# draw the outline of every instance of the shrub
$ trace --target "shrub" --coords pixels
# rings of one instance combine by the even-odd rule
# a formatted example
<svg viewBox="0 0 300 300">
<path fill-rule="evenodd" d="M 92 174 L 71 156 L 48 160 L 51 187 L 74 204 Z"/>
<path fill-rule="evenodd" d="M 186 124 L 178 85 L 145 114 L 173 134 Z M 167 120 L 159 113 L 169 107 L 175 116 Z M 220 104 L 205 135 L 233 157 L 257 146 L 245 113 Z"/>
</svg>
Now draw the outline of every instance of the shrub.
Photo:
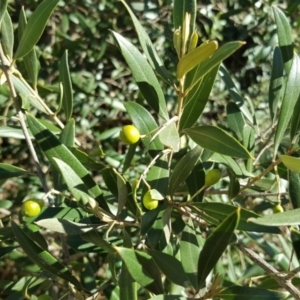
<svg viewBox="0 0 300 300">
<path fill-rule="evenodd" d="M 108 299 L 247 299 L 256 297 L 266 299 L 300 298 L 298 288 L 299 226 L 299 127 L 300 61 L 294 50 L 291 26 L 284 12 L 275 6 L 272 10 L 277 31 L 278 45 L 274 47 L 271 73 L 268 79 L 268 101 L 257 101 L 269 115 L 262 115 L 257 103 L 244 98 L 226 66 L 230 57 L 246 44 L 242 41 L 220 41 L 200 38 L 196 27 L 197 1 L 175 0 L 172 8 L 173 24 L 173 55 L 167 70 L 147 33 L 129 5 L 121 1 L 132 21 L 141 47 L 135 46 L 132 34 L 128 40 L 117 25 L 110 35 L 132 73 L 133 81 L 124 81 L 125 97 L 118 93 L 116 105 L 113 100 L 115 94 L 111 85 L 96 85 L 93 73 L 82 85 L 79 74 L 70 72 L 68 50 L 60 54 L 58 71 L 45 66 L 45 54 L 36 46 L 60 0 L 43 0 L 26 21 L 25 10 L 20 11 L 17 33 L 18 39 L 14 42 L 14 28 L 6 0 L 0 3 L 1 44 L 0 51 L 2 101 L 13 100 L 13 110 L 7 103 L 0 132 L 0 136 L 7 139 L 8 150 L 2 153 L 5 163 L 0 163 L 3 192 L 11 184 L 17 193 L 7 192 L 10 198 L 1 201 L 1 226 L 0 231 L 3 274 L 8 274 L 1 282 L 2 295 L 8 299 L 25 299 L 64 298 L 72 295 L 77 299 L 94 299 L 102 295 Z M 208 117 L 215 105 L 210 99 L 216 79 L 221 79 L 229 94 L 221 119 Z M 104 108 L 109 125 L 96 127 L 97 115 L 86 116 L 86 105 L 91 110 L 98 105 L 96 89 L 107 89 L 100 96 L 111 94 Z M 134 142 L 120 135 L 128 145 L 116 141 L 122 123 L 134 124 L 140 133 Z M 41 199 L 46 205 L 36 214 L 19 214 L 23 199 Z M 94 37 L 93 17 L 85 19 L 78 13 L 75 19 Z M 97 57 L 80 43 L 78 57 L 88 52 L 89 63 L 99 62 L 103 53 Z M 42 79 L 48 70 L 56 82 L 48 85 Z M 68 19 L 63 17 L 61 36 L 67 36 Z M 117 111 L 128 117 L 115 123 Z M 118 77 L 122 72 L 123 64 L 118 62 Z M 131 99 L 126 98 L 132 88 Z M 122 99 L 124 108 L 118 108 Z M 104 129 L 99 134 L 95 128 Z"/>
</svg>

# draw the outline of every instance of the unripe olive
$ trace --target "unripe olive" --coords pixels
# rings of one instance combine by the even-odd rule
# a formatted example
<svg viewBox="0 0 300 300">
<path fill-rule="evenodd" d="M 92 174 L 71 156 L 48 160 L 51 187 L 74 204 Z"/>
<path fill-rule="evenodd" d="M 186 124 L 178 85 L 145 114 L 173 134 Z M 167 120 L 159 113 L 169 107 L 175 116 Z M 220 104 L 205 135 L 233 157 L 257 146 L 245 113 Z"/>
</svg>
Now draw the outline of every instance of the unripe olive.
<svg viewBox="0 0 300 300">
<path fill-rule="evenodd" d="M 148 190 L 145 194 L 143 198 L 143 204 L 147 210 L 152 210 L 158 207 L 159 200 L 157 196 L 156 198 L 153 192 L 155 190 Z"/>
<path fill-rule="evenodd" d="M 21 207 L 21 212 L 24 216 L 29 217 L 33 217 L 38 215 L 41 211 L 42 207 L 42 203 L 40 200 L 36 199 L 30 199 L 23 202 L 23 203 Z"/>
<path fill-rule="evenodd" d="M 140 133 L 138 129 L 133 125 L 127 125 L 123 127 L 122 128 L 118 137 L 125 143 L 130 145 L 138 142 L 140 138 Z"/>
<path fill-rule="evenodd" d="M 282 204 L 278 204 L 274 206 L 273 209 L 273 213 L 282 213 L 284 210 L 282 206 L 280 205 Z"/>
<path fill-rule="evenodd" d="M 213 169 L 208 171 L 205 177 L 205 185 L 207 186 L 211 186 L 217 183 L 221 178 L 221 171 L 218 169 Z"/>
</svg>

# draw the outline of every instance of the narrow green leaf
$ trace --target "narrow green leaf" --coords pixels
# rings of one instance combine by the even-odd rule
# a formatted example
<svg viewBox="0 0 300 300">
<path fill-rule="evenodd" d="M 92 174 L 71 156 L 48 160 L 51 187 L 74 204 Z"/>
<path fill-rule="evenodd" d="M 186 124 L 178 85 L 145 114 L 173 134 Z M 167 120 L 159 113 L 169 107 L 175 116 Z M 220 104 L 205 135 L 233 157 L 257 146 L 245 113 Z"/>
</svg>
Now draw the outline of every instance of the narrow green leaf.
<svg viewBox="0 0 300 300">
<path fill-rule="evenodd" d="M 7 8 L 8 0 L 3 0 L 1 1 L 0 2 L 0 25 L 1 27 L 1 23 L 3 19 L 5 12 Z"/>
<path fill-rule="evenodd" d="M 243 139 L 243 130 L 245 123 L 245 121 L 241 112 L 239 108 L 235 103 L 230 101 L 227 105 L 226 108 L 228 125 L 230 129 L 237 137 L 239 141 L 242 141 Z"/>
<path fill-rule="evenodd" d="M 186 128 L 190 128 L 194 125 L 201 115 L 205 107 L 208 100 L 219 69 L 219 64 L 218 64 L 204 76 L 203 80 L 193 87 L 185 98 L 184 101 L 184 105 L 183 112 L 180 119 L 179 129 L 180 131 Z M 191 81 L 195 80 L 194 76 L 190 73 L 196 74 L 196 68 L 187 74 L 187 78 L 191 76 L 192 77 Z"/>
<path fill-rule="evenodd" d="M 198 263 L 198 288 L 201 288 L 205 283 L 207 277 L 211 271 L 215 266 L 223 253 L 225 251 L 231 240 L 240 218 L 240 208 L 238 208 L 231 214 L 221 223 L 218 226 L 209 236 L 206 240 L 204 245 L 200 253 Z"/>
<path fill-rule="evenodd" d="M 293 226 L 300 225 L 300 221 L 299 216 L 300 212 L 300 208 L 295 208 L 297 209 L 282 212 L 282 213 L 273 214 L 264 216 L 259 218 L 249 218 L 248 221 L 253 223 L 262 225 L 267 226 Z"/>
<path fill-rule="evenodd" d="M 295 157 L 287 155 L 279 155 L 279 157 L 284 165 L 290 170 L 294 172 L 296 172 L 300 173 L 300 159 L 299 157 Z"/>
<path fill-rule="evenodd" d="M 275 135 L 274 143 L 275 153 L 276 153 L 280 143 L 284 135 L 292 116 L 296 102 L 297 102 L 300 92 L 300 85 L 298 84 L 300 80 L 300 61 L 298 55 L 295 54 L 292 63 L 290 71 L 288 75 L 287 81 L 283 98 L 279 117 Z"/>
<path fill-rule="evenodd" d="M 68 268 L 63 265 L 54 257 L 50 253 L 43 249 L 39 246 L 27 235 L 25 231 L 20 228 L 16 223 L 12 222 L 12 228 L 15 236 L 19 244 L 30 259 L 34 262 L 43 270 L 48 272 L 56 277 L 57 276 L 73 284 L 82 291 L 83 289 L 80 283 L 71 273 Z"/>
<path fill-rule="evenodd" d="M 224 60 L 245 44 L 244 42 L 236 41 L 232 42 L 230 42 L 223 45 L 217 50 L 215 51 L 211 57 L 203 62 L 198 69 L 195 74 L 195 79 L 189 88 L 190 89 L 197 84 L 202 78 L 204 76 L 223 61 Z"/>
<path fill-rule="evenodd" d="M 208 221 L 217 226 L 221 220 L 222 222 L 227 216 L 231 214 L 236 210 L 236 206 L 226 204 L 222 203 L 217 203 L 212 202 L 208 203 L 194 203 L 192 204 L 202 211 L 211 218 Z M 248 221 L 249 218 L 256 218 L 260 216 L 252 211 L 241 208 L 240 213 L 240 218 L 237 227 L 238 230 L 246 231 L 259 232 L 276 233 L 280 233 L 280 229 L 276 227 L 262 226 L 250 223 Z M 205 220 L 205 214 L 203 217 Z"/>
<path fill-rule="evenodd" d="M 202 147 L 211 151 L 230 156 L 234 157 L 243 158 L 252 158 L 251 154 L 235 139 L 223 130 L 221 128 L 208 125 L 204 125 L 206 126 L 202 126 L 190 128 L 184 130 L 192 140 Z"/>
<path fill-rule="evenodd" d="M 120 289 L 119 298 L 121 300 L 137 300 L 137 284 L 132 278 L 128 270 L 127 266 L 123 263 L 121 268 L 121 272 L 118 280 L 118 284 Z"/>
<path fill-rule="evenodd" d="M 121 272 L 118 279 L 118 283 L 120 288 L 120 300 L 137 300 L 137 284 L 133 279 L 130 274 L 125 264 L 123 263 L 122 262 Z M 128 248 L 132 248 L 132 243 L 131 238 L 125 229 L 123 228 L 122 233 L 123 231 L 123 246 Z"/>
<path fill-rule="evenodd" d="M 279 48 L 275 47 L 273 55 L 273 62 L 269 88 L 269 106 L 271 117 L 273 121 L 273 123 L 275 122 L 277 118 L 278 104 L 279 104 L 281 100 L 284 83 L 284 79 L 283 72 L 284 66 L 281 52 Z"/>
<path fill-rule="evenodd" d="M 98 224 L 86 224 L 74 222 L 65 219 L 51 218 L 47 218 L 35 222 L 37 225 L 45 228 L 55 232 L 63 233 L 69 235 L 77 235 L 82 234 L 88 231 L 96 229 L 102 227 Z M 105 224 L 101 226 L 106 226 L 106 224 Z"/>
<path fill-rule="evenodd" d="M 191 22 L 190 26 L 189 31 L 192 32 L 194 31 L 195 21 L 197 10 L 197 1 L 195 0 L 176 0 L 174 1 L 173 12 L 173 20 L 174 28 L 177 29 L 183 26 L 183 22 L 186 15 L 188 13 L 191 17 Z"/>
<path fill-rule="evenodd" d="M 14 59 L 18 59 L 23 57 L 29 53 L 36 44 L 40 38 L 43 32 L 52 13 L 59 1 L 60 0 L 44 0 L 36 9 L 32 14 L 25 28 L 15 54 Z"/>
<path fill-rule="evenodd" d="M 204 186 L 205 182 L 205 174 L 202 163 L 200 162 L 198 162 L 195 166 L 190 174 L 185 181 L 190 195 L 192 196 L 193 195 Z M 195 197 L 193 199 L 194 202 L 201 202 L 204 194 L 204 190 Z"/>
<path fill-rule="evenodd" d="M 259 299 L 268 300 L 282 300 L 287 298 L 285 297 L 289 296 L 289 292 L 281 292 L 264 289 L 255 287 L 239 286 L 233 286 L 226 288 L 220 292 L 217 296 L 225 300 L 233 300 L 237 299 L 242 300 L 255 300 Z"/>
<path fill-rule="evenodd" d="M 179 295 L 159 295 L 149 298 L 149 300 L 192 300 L 195 298 L 189 298 Z"/>
<path fill-rule="evenodd" d="M 147 33 L 143 27 L 141 25 L 139 21 L 125 1 L 122 0 L 123 5 L 125 6 L 128 11 L 130 15 L 138 35 L 139 41 L 146 56 L 151 66 L 159 76 L 168 83 L 172 85 L 172 80 L 168 72 L 164 66 L 162 61 L 158 55 Z"/>
<path fill-rule="evenodd" d="M 129 145 L 128 150 L 127 150 L 123 165 L 122 174 L 123 174 L 131 167 L 131 163 L 136 153 L 136 149 L 138 145 L 138 143 L 133 144 Z"/>
<path fill-rule="evenodd" d="M 229 73 L 223 64 L 220 68 L 220 75 L 225 84 L 230 96 L 234 102 L 239 108 L 244 115 L 250 122 L 252 125 L 253 123 L 253 117 L 248 108 L 240 92 L 234 83 Z"/>
<path fill-rule="evenodd" d="M 37 142 L 46 156 L 50 162 L 54 162 L 53 157 L 57 158 L 63 161 L 67 161 L 70 165 L 70 166 L 82 180 L 88 190 L 89 195 L 97 200 L 100 206 L 105 210 L 109 211 L 108 206 L 103 197 L 102 191 L 99 187 L 95 182 L 89 173 L 72 153 L 48 130 L 36 119 L 31 115 L 27 113 L 27 119 L 28 125 Z"/>
<path fill-rule="evenodd" d="M 159 151 L 164 149 L 163 145 L 158 138 L 155 138 L 150 144 L 151 138 L 158 128 L 158 126 L 154 119 L 149 112 L 149 111 L 140 105 L 134 102 L 125 102 L 124 105 L 126 110 L 130 116 L 131 119 L 133 123 L 139 130 L 141 135 L 147 135 L 147 137 L 143 138 L 142 141 L 146 148 L 150 150 L 157 150 Z"/>
<path fill-rule="evenodd" d="M 290 229 L 292 245 L 298 259 L 299 261 L 300 257 L 300 232 L 296 228 L 292 227 Z"/>
<path fill-rule="evenodd" d="M 178 285 L 182 286 L 186 286 L 188 279 L 186 276 L 183 268 L 181 262 L 174 257 L 168 254 L 156 250 L 148 249 L 147 251 L 152 257 L 164 275 L 172 282 Z"/>
<path fill-rule="evenodd" d="M 37 85 L 37 80 L 39 69 L 39 63 L 34 46 L 32 49 L 23 59 L 25 66 L 27 72 L 32 85 L 35 90 Z M 24 12 L 24 7 L 22 7 L 19 17 L 18 36 L 20 41 L 22 35 L 26 26 L 27 22 L 25 11 Z"/>
<path fill-rule="evenodd" d="M 49 109 L 46 105 L 46 104 L 41 101 L 40 100 L 40 99 L 33 95 L 32 96 L 32 91 L 25 85 L 23 81 L 16 76 L 17 75 L 12 74 L 12 78 L 13 84 L 17 91 L 20 96 L 22 95 L 27 98 L 29 103 L 40 111 L 48 115 L 49 113 Z"/>
<path fill-rule="evenodd" d="M 233 172 L 229 168 L 228 172 L 228 176 L 229 174 L 230 181 L 228 189 L 228 196 L 230 200 L 234 199 L 239 193 L 240 189 L 240 185 L 239 181 Z"/>
<path fill-rule="evenodd" d="M 284 13 L 278 8 L 274 6 L 272 7 L 274 15 L 277 28 L 278 38 L 280 48 L 282 55 L 283 60 L 286 73 L 288 74 L 292 64 L 293 54 L 293 43 L 292 32 L 290 24 L 290 22 L 286 17 Z"/>
<path fill-rule="evenodd" d="M 175 122 L 171 122 L 173 123 L 167 125 L 164 129 L 159 135 L 159 138 L 162 143 L 167 147 L 173 150 L 174 154 L 175 153 L 179 151 L 180 141 L 180 139 L 177 127 L 176 126 Z"/>
<path fill-rule="evenodd" d="M 169 158 L 168 154 L 166 154 L 162 156 L 155 162 L 155 165 L 151 167 L 149 172 L 147 175 L 147 181 L 151 188 L 156 190 L 161 194 L 165 196 L 167 195 L 168 189 L 169 173 L 168 162 L 168 158 Z"/>
<path fill-rule="evenodd" d="M 74 147 L 75 145 L 75 121 L 72 117 L 71 119 L 69 119 L 66 125 L 63 129 L 60 135 L 60 137 L 59 139 L 61 143 L 68 147 Z"/>
<path fill-rule="evenodd" d="M 129 42 L 123 37 L 117 33 L 113 32 L 115 38 L 119 46 L 121 52 L 132 72 L 134 78 L 139 88 L 145 99 L 153 110 L 161 116 L 165 120 L 169 119 L 165 100 L 164 95 L 157 78 L 151 67 L 144 56 L 140 53 L 138 49 Z"/>
<path fill-rule="evenodd" d="M 128 195 L 127 185 L 125 180 L 114 168 L 114 173 L 115 171 L 117 179 L 118 197 L 118 207 L 117 215 L 118 217 L 126 204 L 127 200 L 127 193 Z"/>
<path fill-rule="evenodd" d="M 221 163 L 225 165 L 231 169 L 237 177 L 245 178 L 248 177 L 254 177 L 254 175 L 246 170 L 245 166 L 243 163 L 239 163 L 235 161 L 232 157 L 227 156 L 216 153 L 215 153 L 207 160 L 211 161 Z"/>
<path fill-rule="evenodd" d="M 132 278 L 136 281 L 143 287 L 144 287 L 154 294 L 159 294 L 163 293 L 163 289 L 160 272 L 155 262 L 152 257 L 144 252 L 130 249 L 122 247 L 116 247 L 116 249 L 126 266 Z"/>
<path fill-rule="evenodd" d="M 218 43 L 215 41 L 210 41 L 210 42 L 203 44 L 200 46 L 194 49 L 183 57 L 179 62 L 177 66 L 177 75 L 180 80 L 186 73 L 187 73 L 194 68 L 199 64 L 206 60 L 216 51 L 218 47 Z"/>
<path fill-rule="evenodd" d="M 1 42 L 3 49 L 5 55 L 11 59 L 12 59 L 13 55 L 14 38 L 14 34 L 12 21 L 10 16 L 6 9 L 6 11 L 4 13 L 3 18 L 1 24 L 0 33 L 1 31 Z"/>
<path fill-rule="evenodd" d="M 170 240 L 171 228 L 170 220 L 171 216 L 172 209 L 171 207 L 167 207 L 167 209 L 161 208 L 158 213 L 157 216 L 148 232 L 147 233 L 147 243 L 150 248 L 162 250 L 166 247 Z"/>
<path fill-rule="evenodd" d="M 299 135 L 300 129 L 300 117 L 299 119 L 300 111 L 300 96 L 299 96 L 294 108 L 291 121 L 291 127 L 290 131 L 291 141 L 297 135 Z"/>
<path fill-rule="evenodd" d="M 59 78 L 61 83 L 62 81 L 63 90 L 62 105 L 62 109 L 64 110 L 67 122 L 70 118 L 71 118 L 73 110 L 73 94 L 71 78 L 69 69 L 68 60 L 68 51 L 66 50 L 60 61 L 59 68 Z"/>
<path fill-rule="evenodd" d="M 81 234 L 81 238 L 86 241 L 90 242 L 99 247 L 111 254 L 116 254 L 116 251 L 113 245 L 112 245 L 108 242 L 102 238 L 96 230 L 92 230 L 85 233 Z"/>
<path fill-rule="evenodd" d="M 194 228 L 193 223 L 190 218 L 183 231 L 181 236 L 180 249 L 180 255 L 183 268 L 187 277 L 192 285 L 196 290 L 198 289 L 197 274 L 197 262 L 201 249 L 203 245 L 199 245 L 197 237 L 197 233 Z"/>
<path fill-rule="evenodd" d="M 201 154 L 201 149 L 200 147 L 196 147 L 194 148 L 188 152 L 186 154 L 177 164 L 174 168 L 173 172 L 170 177 L 169 186 L 169 192 L 172 197 L 173 195 L 176 190 L 186 179 L 192 171 Z"/>
<path fill-rule="evenodd" d="M 61 160 L 54 157 L 53 156 L 52 161 L 52 162 L 56 168 L 57 169 L 58 169 L 61 174 L 71 193 L 78 202 L 78 203 L 84 207 L 88 205 L 88 200 L 89 198 L 88 191 L 83 181 L 77 174 L 68 164 Z"/>
<path fill-rule="evenodd" d="M 4 163 L 0 163 L 0 180 L 4 180 L 10 178 L 20 176 L 27 174 L 29 172 L 21 168 L 13 166 L 13 165 L 6 164 Z"/>
<path fill-rule="evenodd" d="M 289 189 L 289 193 L 290 199 L 292 203 L 294 209 L 299 208 L 300 208 L 300 192 L 299 194 L 300 188 L 300 173 L 298 172 L 289 171 L 288 173 Z"/>
</svg>

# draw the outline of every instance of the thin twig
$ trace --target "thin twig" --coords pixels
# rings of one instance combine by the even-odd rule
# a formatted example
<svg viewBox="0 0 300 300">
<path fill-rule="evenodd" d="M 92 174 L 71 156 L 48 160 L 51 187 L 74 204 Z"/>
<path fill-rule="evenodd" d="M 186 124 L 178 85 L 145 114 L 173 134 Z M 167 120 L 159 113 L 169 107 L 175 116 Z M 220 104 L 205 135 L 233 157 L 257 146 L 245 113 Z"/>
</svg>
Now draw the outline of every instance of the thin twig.
<svg viewBox="0 0 300 300">
<path fill-rule="evenodd" d="M 286 275 L 279 272 L 272 266 L 269 264 L 264 260 L 257 254 L 252 250 L 246 247 L 240 243 L 237 243 L 236 246 L 239 250 L 249 257 L 252 261 L 258 265 L 271 277 L 275 280 L 276 280 L 278 284 L 292 295 L 296 300 L 300 300 L 300 291 L 294 286 L 290 280 Z"/>
<path fill-rule="evenodd" d="M 0 58 L 2 63 L 1 67 L 6 77 L 7 83 L 10 90 L 11 94 L 14 104 L 24 136 L 30 152 L 31 156 L 33 159 L 37 173 L 38 176 L 42 184 L 44 191 L 47 193 L 49 189 L 48 188 L 44 173 L 42 171 L 36 152 L 32 142 L 26 125 L 24 116 L 23 112 L 19 103 L 19 101 L 15 88 L 12 82 L 11 73 L 9 62 L 5 56 L 2 47 L 1 43 L 0 45 Z"/>
</svg>

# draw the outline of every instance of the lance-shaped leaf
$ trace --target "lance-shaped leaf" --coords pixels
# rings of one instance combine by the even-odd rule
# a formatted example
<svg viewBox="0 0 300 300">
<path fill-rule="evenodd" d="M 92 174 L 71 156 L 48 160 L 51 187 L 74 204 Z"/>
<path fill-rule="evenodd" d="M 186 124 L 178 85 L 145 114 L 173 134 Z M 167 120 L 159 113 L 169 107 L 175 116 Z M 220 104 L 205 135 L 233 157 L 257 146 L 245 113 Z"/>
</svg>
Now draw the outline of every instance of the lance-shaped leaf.
<svg viewBox="0 0 300 300">
<path fill-rule="evenodd" d="M 244 158 L 252 158 L 251 154 L 247 151 L 248 150 L 234 138 L 220 128 L 214 126 L 207 125 L 203 126 L 200 126 L 187 129 L 184 130 L 192 140 L 202 147 L 208 150 L 233 157 Z"/>
<path fill-rule="evenodd" d="M 197 193 L 205 184 L 205 174 L 202 163 L 198 161 L 196 165 L 194 167 L 192 171 L 185 181 L 188 189 L 189 193 L 191 196 Z M 196 195 L 193 199 L 194 202 L 201 202 L 204 194 L 204 189 L 202 192 Z"/>
<path fill-rule="evenodd" d="M 239 108 L 244 115 L 250 122 L 252 125 L 253 123 L 253 117 L 248 108 L 240 92 L 233 81 L 229 73 L 225 67 L 224 65 L 221 65 L 219 73 L 221 77 L 225 84 L 230 96 L 234 102 Z"/>
<path fill-rule="evenodd" d="M 23 59 L 25 66 L 27 72 L 32 85 L 35 90 L 37 85 L 37 80 L 39 68 L 39 63 L 34 46 L 32 49 Z M 23 33 L 27 23 L 26 15 L 24 9 L 24 7 L 22 7 L 19 17 L 18 32 L 19 42 L 21 39 L 21 37 Z"/>
<path fill-rule="evenodd" d="M 210 71 L 204 76 L 203 80 L 196 85 L 192 88 L 184 99 L 184 106 L 182 114 L 180 119 L 179 130 L 191 127 L 194 125 L 201 115 L 205 107 L 208 100 L 219 69 L 219 64 Z M 191 81 L 195 80 L 193 74 L 196 74 L 196 68 L 187 74 L 187 78 L 192 77 Z"/>
<path fill-rule="evenodd" d="M 300 80 L 300 61 L 298 55 L 295 54 L 292 63 L 290 71 L 288 75 L 287 81 L 283 98 L 278 122 L 276 130 L 274 144 L 274 148 L 275 154 L 288 126 L 292 116 L 296 102 L 297 102 L 300 92 L 300 85 L 298 84 Z"/>
<path fill-rule="evenodd" d="M 292 32 L 290 24 L 290 22 L 282 11 L 278 8 L 274 6 L 272 7 L 274 15 L 277 28 L 278 38 L 280 48 L 282 55 L 283 60 L 286 73 L 288 74 L 291 67 L 293 56 L 293 43 Z"/>
<path fill-rule="evenodd" d="M 43 270 L 48 272 L 54 276 L 54 278 L 57 276 L 72 283 L 79 289 L 84 290 L 80 283 L 71 273 L 68 268 L 63 265 L 54 257 L 47 251 L 43 249 L 38 245 L 27 235 L 25 231 L 20 228 L 16 223 L 12 222 L 12 228 L 15 236 L 19 244 L 30 259 L 34 262 Z"/>
<path fill-rule="evenodd" d="M 295 157 L 287 155 L 279 155 L 279 157 L 284 165 L 290 170 L 294 172 L 296 172 L 300 173 L 300 159 L 299 157 Z"/>
<path fill-rule="evenodd" d="M 141 92 L 148 103 L 153 110 L 161 116 L 164 120 L 168 120 L 168 114 L 165 100 L 164 95 L 157 78 L 154 72 L 144 56 L 140 53 L 138 49 L 118 33 L 113 32 L 115 38 L 119 46 L 121 52 L 132 72 L 134 78 Z"/>
<path fill-rule="evenodd" d="M 186 179 L 192 171 L 200 156 L 201 152 L 201 148 L 197 146 L 187 153 L 177 164 L 174 169 L 172 174 L 171 175 L 169 183 L 169 192 L 172 197 L 173 195 L 176 190 Z"/>
<path fill-rule="evenodd" d="M 196 262 L 199 256 L 199 254 L 204 243 L 200 244 L 197 236 L 198 234 L 194 228 L 193 222 L 190 218 L 183 230 L 181 237 L 180 248 L 180 255 L 183 268 L 185 273 L 193 287 L 197 290 L 198 289 L 197 274 L 197 266 Z"/>
<path fill-rule="evenodd" d="M 96 230 L 92 230 L 85 233 L 81 234 L 81 238 L 86 241 L 90 242 L 99 247 L 111 254 L 116 254 L 116 251 L 112 244 L 111 244 L 101 237 L 97 231 Z"/>
<path fill-rule="evenodd" d="M 184 270 L 180 261 L 174 257 L 166 253 L 161 252 L 156 250 L 148 249 L 148 252 L 152 257 L 160 269 L 170 281 L 176 284 L 181 286 L 185 286 L 188 280 L 188 279 L 185 274 Z"/>
<path fill-rule="evenodd" d="M 202 288 L 205 283 L 207 277 L 211 271 L 215 266 L 223 253 L 231 241 L 234 231 L 236 228 L 239 221 L 240 213 L 240 208 L 237 208 L 234 212 L 227 217 L 209 236 L 206 241 L 200 253 L 198 264 L 198 288 Z"/>
<path fill-rule="evenodd" d="M 228 125 L 231 130 L 237 137 L 239 141 L 242 141 L 243 139 L 243 130 L 245 123 L 245 121 L 241 112 L 239 108 L 235 103 L 230 101 L 226 106 L 227 116 Z"/>
<path fill-rule="evenodd" d="M 174 1 L 173 12 L 173 20 L 174 28 L 177 29 L 180 27 L 182 27 L 186 14 L 189 14 L 191 17 L 191 19 L 189 31 L 192 32 L 194 31 L 195 21 L 197 10 L 197 1 L 195 0 L 176 0 Z"/>
<path fill-rule="evenodd" d="M 54 162 L 53 158 L 57 158 L 63 161 L 68 162 L 70 166 L 74 171 L 81 179 L 84 183 L 87 189 L 90 196 L 98 200 L 100 206 L 105 210 L 109 211 L 108 206 L 103 197 L 102 191 L 99 187 L 95 182 L 90 174 L 85 168 L 78 160 L 70 151 L 66 146 L 62 144 L 59 140 L 36 119 L 31 115 L 27 113 L 27 122 L 29 127 L 37 142 L 46 156 L 53 165 L 56 166 Z"/>
<path fill-rule="evenodd" d="M 1 31 L 1 42 L 3 49 L 4 52 L 7 57 L 12 58 L 13 54 L 14 38 L 14 34 L 12 21 L 10 16 L 6 9 L 5 10 L 1 24 L 0 33 Z"/>
<path fill-rule="evenodd" d="M 159 294 L 163 293 L 163 288 L 162 284 L 160 271 L 152 257 L 144 252 L 126 248 L 122 247 L 115 247 L 122 260 L 125 264 L 132 278 L 142 286 L 149 290 L 151 292 L 155 294 Z"/>
<path fill-rule="evenodd" d="M 287 211 L 280 213 L 270 215 L 266 215 L 262 217 L 258 218 L 252 218 L 248 219 L 249 222 L 253 222 L 253 223 L 262 225 L 267 226 L 293 226 L 300 225 L 300 221 L 299 216 L 300 212 L 300 208 L 295 209 Z"/>
<path fill-rule="evenodd" d="M 8 0 L 3 0 L 1 1 L 0 2 L 0 25 L 1 27 L 1 23 L 3 19 L 5 12 L 7 8 Z"/>
<path fill-rule="evenodd" d="M 25 28 L 15 54 L 14 59 L 18 59 L 23 57 L 29 53 L 39 40 L 53 11 L 60 0 L 44 0 L 36 9 L 31 15 Z"/>
<path fill-rule="evenodd" d="M 232 42 L 230 42 L 223 45 L 213 53 L 213 55 L 208 59 L 203 62 L 197 70 L 195 74 L 195 79 L 192 83 L 189 89 L 192 89 L 202 78 L 204 76 L 209 72 L 215 67 L 232 54 L 243 45 L 245 44 L 244 42 L 236 41 Z"/>
<path fill-rule="evenodd" d="M 204 215 L 201 215 L 202 218 L 215 225 L 219 225 L 219 223 L 226 219 L 228 215 L 232 214 L 236 210 L 236 206 L 231 205 L 222 203 L 205 202 L 203 203 L 193 203 L 193 205 L 205 213 Z M 259 217 L 259 215 L 247 209 L 241 208 L 239 221 L 237 227 L 238 230 L 247 231 L 259 232 L 274 233 L 280 233 L 279 227 L 260 226 L 262 225 L 253 224 L 248 222 L 248 218 L 255 218 Z"/>
<path fill-rule="evenodd" d="M 243 300 L 255 300 L 259 299 L 268 300 L 281 300 L 285 299 L 289 296 L 289 292 L 281 292 L 270 290 L 255 287 L 239 286 L 232 286 L 227 288 L 226 288 L 220 292 L 217 296 L 225 300 L 232 300 L 236 299 Z"/>
<path fill-rule="evenodd" d="M 73 109 L 73 95 L 71 78 L 69 69 L 68 60 L 68 53 L 66 50 L 60 61 L 59 70 L 59 78 L 62 83 L 63 88 L 62 107 L 65 113 L 66 119 L 67 120 L 69 120 L 72 115 Z"/>
<path fill-rule="evenodd" d="M 166 155 L 161 156 L 156 162 L 154 166 L 151 167 L 149 172 L 147 175 L 147 181 L 151 188 L 156 190 L 161 194 L 165 196 L 167 195 L 168 189 L 169 172 L 170 173 L 168 166 L 168 160 L 169 154 L 164 154 Z"/>
<path fill-rule="evenodd" d="M 194 49 L 183 57 L 179 62 L 177 66 L 177 75 L 179 79 L 180 79 L 188 72 L 194 68 L 199 64 L 206 60 L 215 52 L 218 47 L 218 43 L 215 41 L 210 41 L 210 42 L 203 44 L 200 46 Z"/>
<path fill-rule="evenodd" d="M 25 170 L 21 168 L 13 166 L 13 165 L 6 164 L 4 163 L 0 163 L 0 180 L 2 180 L 14 177 L 21 176 L 29 173 Z"/>
<path fill-rule="evenodd" d="M 294 250 L 299 261 L 300 257 L 300 231 L 293 227 L 290 228 L 291 235 L 291 239 L 293 247 Z"/>
<path fill-rule="evenodd" d="M 289 193 L 290 199 L 292 203 L 294 209 L 296 208 L 300 208 L 300 192 L 299 194 L 300 188 L 300 173 L 298 172 L 289 171 L 288 173 L 289 189 Z"/>
<path fill-rule="evenodd" d="M 275 122 L 277 118 L 278 104 L 279 104 L 281 100 L 284 82 L 283 72 L 284 66 L 281 52 L 279 48 L 275 47 L 273 55 L 273 62 L 269 88 L 269 106 L 271 117 L 273 121 L 273 123 Z"/>
<path fill-rule="evenodd" d="M 63 233 L 69 235 L 77 235 L 82 234 L 88 231 L 102 227 L 98 224 L 85 224 L 74 222 L 61 218 L 62 219 L 54 218 L 46 218 L 48 219 L 43 219 L 36 222 L 34 223 L 40 226 L 48 229 L 55 232 Z M 106 226 L 106 224 L 105 224 L 101 226 Z"/>
<path fill-rule="evenodd" d="M 126 2 L 122 0 L 123 5 L 125 6 L 129 13 L 135 27 L 136 31 L 138 35 L 139 41 L 146 56 L 151 66 L 159 76 L 168 83 L 172 85 L 172 81 L 168 72 L 164 66 L 163 63 L 157 53 L 147 33 L 138 20 Z"/>
<path fill-rule="evenodd" d="M 120 300 L 137 300 L 137 284 L 133 279 L 130 274 L 127 268 L 126 264 L 123 263 L 121 268 L 121 272 L 118 279 L 118 283 L 120 288 L 120 294 L 119 292 Z M 125 229 L 123 227 L 123 246 L 128 248 L 132 248 L 132 245 L 131 238 Z"/>
<path fill-rule="evenodd" d="M 298 98 L 298 99 L 294 108 L 294 109 L 291 121 L 291 125 L 290 134 L 291 139 L 292 139 L 297 135 L 300 133 L 300 117 L 299 119 L 300 111 L 300 94 Z"/>
<path fill-rule="evenodd" d="M 247 177 L 254 177 L 254 175 L 246 170 L 245 165 L 237 162 L 231 157 L 223 155 L 216 153 L 215 153 L 209 158 L 209 162 L 210 161 L 221 163 L 225 165 L 231 169 L 234 172 L 235 176 L 244 178 Z"/>
</svg>

